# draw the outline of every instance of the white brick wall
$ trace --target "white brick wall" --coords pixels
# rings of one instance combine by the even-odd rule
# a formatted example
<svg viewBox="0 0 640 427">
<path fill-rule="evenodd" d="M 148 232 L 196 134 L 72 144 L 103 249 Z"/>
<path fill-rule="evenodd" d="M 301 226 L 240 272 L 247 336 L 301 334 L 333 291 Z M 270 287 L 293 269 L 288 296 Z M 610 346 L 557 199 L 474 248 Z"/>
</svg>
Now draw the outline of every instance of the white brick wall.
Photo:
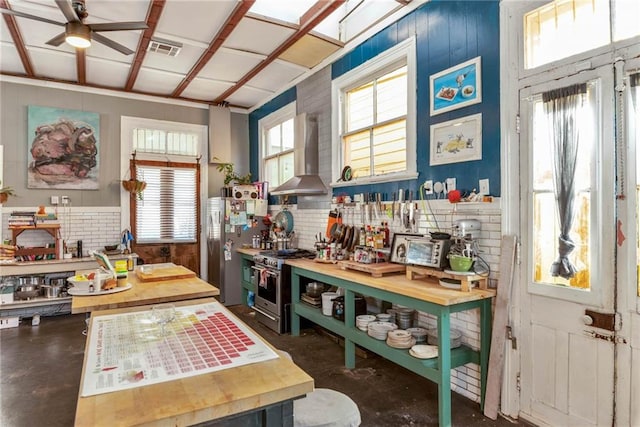
<svg viewBox="0 0 640 427">
<path fill-rule="evenodd" d="M 490 287 L 495 287 L 499 274 L 500 249 L 501 239 L 501 217 L 500 200 L 496 199 L 493 203 L 460 203 L 454 206 L 445 200 L 418 201 L 420 211 L 419 216 L 419 233 L 425 234 L 437 230 L 450 232 L 454 220 L 475 218 L 481 222 L 481 231 L 478 243 L 480 255 L 490 266 Z M 288 207 L 294 218 L 294 229 L 299 239 L 298 247 L 312 250 L 316 233 L 321 232 L 325 234 L 329 210 L 333 207 L 328 204 L 325 209 L 298 209 L 296 205 Z M 480 402 L 480 378 L 479 365 L 469 364 L 452 371 L 451 389 L 476 402 Z M 462 331 L 462 343 L 476 350 L 480 347 L 479 309 L 452 314 L 451 319 L 452 328 Z M 436 327 L 436 318 L 426 313 L 418 312 L 417 323 L 424 327 Z M 392 232 L 405 232 L 399 224 L 395 224 L 388 220 Z M 270 206 L 271 212 L 273 216 L 280 210 L 281 206 Z M 359 213 L 352 224 L 358 226 L 362 225 Z"/>
<path fill-rule="evenodd" d="M 74 246 L 79 239 L 83 241 L 84 255 L 89 250 L 103 249 L 105 245 L 118 244 L 121 240 L 121 228 L 120 207 L 72 207 L 67 210 L 59 209 L 58 216 L 61 226 L 60 231 L 61 237 Z M 21 234 L 18 238 L 18 244 L 27 247 L 43 246 L 52 242 L 51 236 L 43 232 L 33 232 L 29 231 Z M 2 240 L 12 239 L 12 234 L 8 227 L 8 219 L 12 211 L 25 211 L 34 210 L 33 206 L 21 208 L 5 208 L 2 212 Z M 52 208 L 46 211 L 51 212 Z"/>
</svg>

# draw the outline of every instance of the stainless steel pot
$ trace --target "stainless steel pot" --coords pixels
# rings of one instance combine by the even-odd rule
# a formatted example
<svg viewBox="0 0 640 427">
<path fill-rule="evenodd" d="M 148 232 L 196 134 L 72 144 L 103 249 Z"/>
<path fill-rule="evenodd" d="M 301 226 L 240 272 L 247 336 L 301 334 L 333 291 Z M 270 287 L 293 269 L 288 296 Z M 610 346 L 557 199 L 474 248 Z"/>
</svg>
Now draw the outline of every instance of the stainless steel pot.
<svg viewBox="0 0 640 427">
<path fill-rule="evenodd" d="M 36 297 L 40 295 L 41 289 L 39 285 L 29 285 L 25 284 L 23 285 L 17 285 L 16 289 L 14 294 L 17 299 L 27 299 Z"/>
<path fill-rule="evenodd" d="M 50 285 L 42 285 L 41 287 L 43 295 L 47 298 L 57 298 L 61 296 L 62 288 L 62 286 Z"/>
</svg>

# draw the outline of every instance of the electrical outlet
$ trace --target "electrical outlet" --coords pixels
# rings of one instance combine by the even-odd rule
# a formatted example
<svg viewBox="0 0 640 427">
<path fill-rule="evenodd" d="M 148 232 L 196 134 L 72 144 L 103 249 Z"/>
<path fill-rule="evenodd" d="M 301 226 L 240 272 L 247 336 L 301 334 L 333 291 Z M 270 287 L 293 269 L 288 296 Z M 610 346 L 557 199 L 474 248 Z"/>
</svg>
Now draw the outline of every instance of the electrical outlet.
<svg viewBox="0 0 640 427">
<path fill-rule="evenodd" d="M 431 180 L 427 180 L 424 184 L 425 193 L 428 195 L 432 195 L 434 193 L 433 188 L 433 181 Z"/>
<path fill-rule="evenodd" d="M 70 199 L 69 196 L 61 196 L 62 205 L 68 205 L 70 203 Z"/>
<path fill-rule="evenodd" d="M 446 191 L 448 192 L 452 191 L 456 189 L 456 178 L 447 178 L 446 181 Z"/>
<path fill-rule="evenodd" d="M 51 201 L 51 205 L 57 206 L 59 203 L 59 197 L 57 196 L 51 196 L 50 203 Z"/>
<path fill-rule="evenodd" d="M 490 195 L 489 179 L 483 179 L 479 180 L 479 194 L 486 195 Z"/>
</svg>

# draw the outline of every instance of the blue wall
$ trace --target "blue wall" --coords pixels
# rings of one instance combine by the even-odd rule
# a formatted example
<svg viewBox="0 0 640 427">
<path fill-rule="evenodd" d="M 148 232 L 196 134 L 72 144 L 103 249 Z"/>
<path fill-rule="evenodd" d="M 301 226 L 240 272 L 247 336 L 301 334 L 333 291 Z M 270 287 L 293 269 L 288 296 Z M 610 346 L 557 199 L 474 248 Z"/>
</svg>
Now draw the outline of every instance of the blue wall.
<svg viewBox="0 0 640 427">
<path fill-rule="evenodd" d="M 482 1 L 462 1 L 437 0 L 427 3 L 370 38 L 331 65 L 332 79 L 336 78 L 408 38 L 415 35 L 417 42 L 417 164 L 419 175 L 417 180 L 336 188 L 333 194 L 349 194 L 379 192 L 387 194 L 387 200 L 400 188 L 416 191 L 425 180 L 443 181 L 449 177 L 456 177 L 458 189 L 469 191 L 478 187 L 478 180 L 488 178 L 492 195 L 500 197 L 500 168 L 499 41 L 499 4 L 498 0 Z M 482 102 L 477 104 L 431 117 L 429 110 L 429 76 L 477 56 L 482 57 Z M 482 160 L 434 166 L 429 166 L 429 149 L 430 125 L 462 117 L 482 112 Z M 249 119 L 250 133 L 251 171 L 254 176 L 258 176 L 258 120 L 295 99 L 295 90 L 289 90 L 252 113 Z"/>
</svg>

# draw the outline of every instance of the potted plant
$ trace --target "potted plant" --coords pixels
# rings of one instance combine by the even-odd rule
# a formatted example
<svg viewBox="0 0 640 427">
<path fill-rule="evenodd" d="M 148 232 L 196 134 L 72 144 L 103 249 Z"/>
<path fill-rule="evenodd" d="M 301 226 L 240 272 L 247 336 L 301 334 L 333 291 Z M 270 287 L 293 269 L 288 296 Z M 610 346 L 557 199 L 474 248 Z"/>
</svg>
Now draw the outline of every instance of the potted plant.
<svg viewBox="0 0 640 427">
<path fill-rule="evenodd" d="M 1 187 L 2 183 L 0 180 L 0 204 L 1 204 L 5 203 L 8 199 L 9 196 L 16 196 L 16 194 L 12 187 Z"/>
<path fill-rule="evenodd" d="M 143 181 L 135 179 L 130 179 L 128 180 L 123 180 L 122 183 L 123 188 L 132 194 L 137 193 L 138 200 L 143 200 L 143 192 L 146 187 L 147 183 Z"/>
<path fill-rule="evenodd" d="M 241 185 L 251 184 L 251 172 L 241 176 L 237 174 L 234 170 L 234 164 L 232 163 L 223 162 L 216 165 L 216 169 L 220 172 L 224 174 L 224 181 L 223 179 L 224 186 L 222 190 L 222 194 L 224 197 L 228 197 L 231 195 L 231 191 L 230 184 L 234 182 Z M 214 160 L 218 160 L 218 159 L 214 157 Z"/>
</svg>

